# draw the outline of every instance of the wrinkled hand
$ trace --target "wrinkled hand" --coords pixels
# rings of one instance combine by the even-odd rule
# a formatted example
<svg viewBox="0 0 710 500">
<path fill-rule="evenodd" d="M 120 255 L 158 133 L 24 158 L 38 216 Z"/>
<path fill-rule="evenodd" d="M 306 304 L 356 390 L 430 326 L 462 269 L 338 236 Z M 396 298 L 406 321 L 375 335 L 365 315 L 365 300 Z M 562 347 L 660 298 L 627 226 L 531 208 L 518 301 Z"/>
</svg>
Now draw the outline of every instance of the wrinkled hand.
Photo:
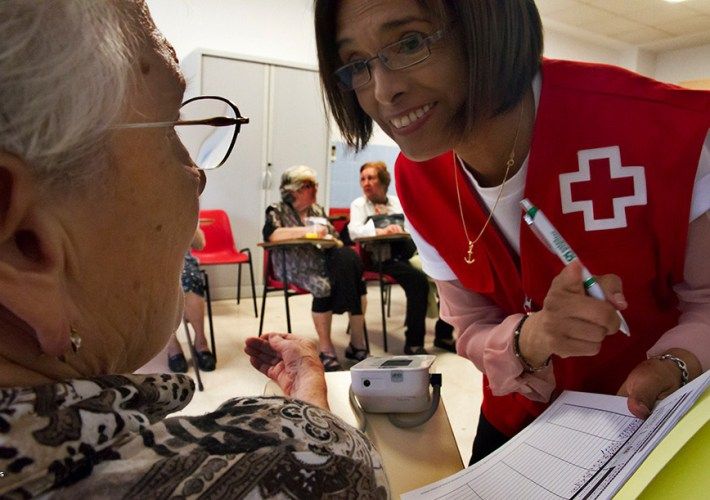
<svg viewBox="0 0 710 500">
<path fill-rule="evenodd" d="M 628 396 L 627 402 L 629 411 L 637 417 L 645 419 L 650 415 L 651 411 L 657 400 L 663 399 L 680 387 L 681 381 L 681 373 L 677 365 L 673 361 L 656 359 L 652 358 L 639 363 L 630 373 L 618 392 L 618 396 Z M 698 359 L 691 352 L 680 349 L 673 349 L 668 352 L 684 360 L 688 366 L 689 378 L 693 379 L 702 372 Z"/>
<path fill-rule="evenodd" d="M 618 276 L 610 274 L 596 277 L 608 300 L 601 301 L 586 295 L 583 285 L 580 261 L 573 261 L 562 270 L 552 282 L 544 301 L 542 310 L 532 314 L 523 326 L 520 338 L 520 350 L 524 357 L 534 366 L 542 365 L 553 353 L 561 357 L 582 356 L 594 356 L 600 351 L 603 340 L 619 330 L 620 320 L 616 311 L 625 309 L 627 305 L 623 295 L 621 281 Z"/>
<path fill-rule="evenodd" d="M 249 355 L 252 366 L 276 382 L 286 395 L 328 409 L 326 388 L 323 367 L 319 359 L 315 343 L 310 340 L 295 335 L 275 333 L 271 333 L 258 337 L 251 337 L 246 340 L 245 352 Z"/>
</svg>

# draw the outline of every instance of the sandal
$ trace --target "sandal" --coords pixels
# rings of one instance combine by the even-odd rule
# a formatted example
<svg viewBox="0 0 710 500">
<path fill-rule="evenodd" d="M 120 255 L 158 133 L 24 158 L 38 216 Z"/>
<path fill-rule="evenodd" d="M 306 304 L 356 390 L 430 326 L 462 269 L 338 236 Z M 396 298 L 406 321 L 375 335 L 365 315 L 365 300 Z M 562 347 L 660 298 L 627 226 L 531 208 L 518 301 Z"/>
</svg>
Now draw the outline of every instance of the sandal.
<svg viewBox="0 0 710 500">
<path fill-rule="evenodd" d="M 357 348 L 350 342 L 345 351 L 345 357 L 352 360 L 358 361 L 362 361 L 368 357 L 368 353 L 367 349 L 363 349 Z"/>
<path fill-rule="evenodd" d="M 332 354 L 324 352 L 320 352 L 319 357 L 324 367 L 324 371 L 328 372 L 339 371 L 343 369 L 339 362 L 336 356 Z"/>
</svg>

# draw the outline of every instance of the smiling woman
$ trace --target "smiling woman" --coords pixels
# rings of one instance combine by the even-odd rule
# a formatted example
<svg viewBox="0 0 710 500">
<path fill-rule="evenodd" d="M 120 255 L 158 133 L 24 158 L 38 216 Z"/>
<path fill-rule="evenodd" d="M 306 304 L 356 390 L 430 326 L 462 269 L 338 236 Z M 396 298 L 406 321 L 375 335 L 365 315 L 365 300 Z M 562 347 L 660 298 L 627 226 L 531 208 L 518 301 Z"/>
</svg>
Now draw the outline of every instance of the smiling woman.
<svg viewBox="0 0 710 500">
<path fill-rule="evenodd" d="M 425 271 L 436 280 L 441 298 L 441 317 L 458 329 L 457 351 L 484 372 L 484 399 L 471 461 L 479 460 L 526 426 L 562 389 L 627 395 L 630 412 L 645 419 L 656 401 L 710 367 L 710 268 L 700 256 L 710 255 L 710 200 L 706 187 L 710 179 L 710 93 L 680 89 L 610 66 L 542 59 L 543 38 L 540 18 L 534 0 L 345 0 L 338 2 L 315 0 L 315 23 L 319 63 L 325 96 L 341 132 L 350 145 L 360 149 L 371 139 L 373 119 L 402 149 L 395 167 L 397 192 Z M 521 223 L 520 203 L 525 196 L 545 212 L 591 271 L 607 274 L 598 276 L 606 301 L 586 296 L 579 261 L 563 268 Z M 630 324 L 631 338 L 618 335 L 620 309 Z"/>
<path fill-rule="evenodd" d="M 246 341 L 251 365 L 276 381 L 289 397 L 230 399 L 213 412 L 197 417 L 165 417 L 187 405 L 195 388 L 190 378 L 176 374 L 131 375 L 161 350 L 183 316 L 180 278 L 184 255 L 197 225 L 198 197 L 206 182 L 202 168 L 218 168 L 232 151 L 239 126 L 247 122 L 234 105 L 221 97 L 219 114 L 196 121 L 179 115 L 185 86 L 173 50 L 156 29 L 143 1 L 8 0 L 0 2 L 0 331 L 0 472 L 0 496 L 28 498 L 49 495 L 97 498 L 144 498 L 201 495 L 211 498 L 337 496 L 386 498 L 387 488 L 379 457 L 366 437 L 328 413 L 323 370 L 314 345 L 302 339 L 277 333 Z M 189 125 L 219 127 L 221 134 L 205 134 L 209 148 L 185 148 L 176 129 L 196 129 Z"/>
</svg>

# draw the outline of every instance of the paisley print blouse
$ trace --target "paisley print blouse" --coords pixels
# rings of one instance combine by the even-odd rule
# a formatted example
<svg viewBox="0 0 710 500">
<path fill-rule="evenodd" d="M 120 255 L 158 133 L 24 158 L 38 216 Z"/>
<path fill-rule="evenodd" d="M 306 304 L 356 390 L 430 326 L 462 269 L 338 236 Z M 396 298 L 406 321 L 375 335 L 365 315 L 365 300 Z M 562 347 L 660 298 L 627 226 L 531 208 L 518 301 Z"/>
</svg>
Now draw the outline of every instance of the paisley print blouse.
<svg viewBox="0 0 710 500">
<path fill-rule="evenodd" d="M 184 408 L 193 396 L 194 384 L 189 377 L 177 374 L 154 375 L 116 375 L 69 381 L 28 388 L 0 389 L 0 494 L 4 498 L 27 498 L 41 495 L 56 498 L 307 498 L 387 498 L 388 489 L 379 455 L 365 436 L 330 413 L 300 401 L 276 397 L 239 398 L 228 400 L 215 411 L 201 416 L 164 418 L 170 413 Z"/>
</svg>

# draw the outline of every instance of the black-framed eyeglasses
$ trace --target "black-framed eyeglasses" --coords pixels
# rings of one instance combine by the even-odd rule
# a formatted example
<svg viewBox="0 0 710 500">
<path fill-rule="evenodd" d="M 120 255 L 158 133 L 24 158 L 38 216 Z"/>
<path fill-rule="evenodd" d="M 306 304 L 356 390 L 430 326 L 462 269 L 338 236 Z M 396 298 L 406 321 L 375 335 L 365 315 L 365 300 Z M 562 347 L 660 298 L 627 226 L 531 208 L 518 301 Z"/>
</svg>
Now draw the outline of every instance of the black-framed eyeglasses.
<svg viewBox="0 0 710 500">
<path fill-rule="evenodd" d="M 242 117 L 237 106 L 227 99 L 219 96 L 199 96 L 187 100 L 180 106 L 180 119 L 176 121 L 122 124 L 113 125 L 113 129 L 155 128 L 162 127 L 176 127 L 176 133 L 197 167 L 202 170 L 209 170 L 217 168 L 224 164 L 233 150 L 236 139 L 241 129 L 241 125 L 249 123 L 249 118 Z"/>
<path fill-rule="evenodd" d="M 398 70 L 407 68 L 426 60 L 431 54 L 430 46 L 444 36 L 443 28 L 428 36 L 418 33 L 408 35 L 396 42 L 384 47 L 371 58 L 351 62 L 341 67 L 334 72 L 337 83 L 341 90 L 347 91 L 354 90 L 367 84 L 371 79 L 370 63 L 377 58 L 390 70 Z"/>
</svg>

